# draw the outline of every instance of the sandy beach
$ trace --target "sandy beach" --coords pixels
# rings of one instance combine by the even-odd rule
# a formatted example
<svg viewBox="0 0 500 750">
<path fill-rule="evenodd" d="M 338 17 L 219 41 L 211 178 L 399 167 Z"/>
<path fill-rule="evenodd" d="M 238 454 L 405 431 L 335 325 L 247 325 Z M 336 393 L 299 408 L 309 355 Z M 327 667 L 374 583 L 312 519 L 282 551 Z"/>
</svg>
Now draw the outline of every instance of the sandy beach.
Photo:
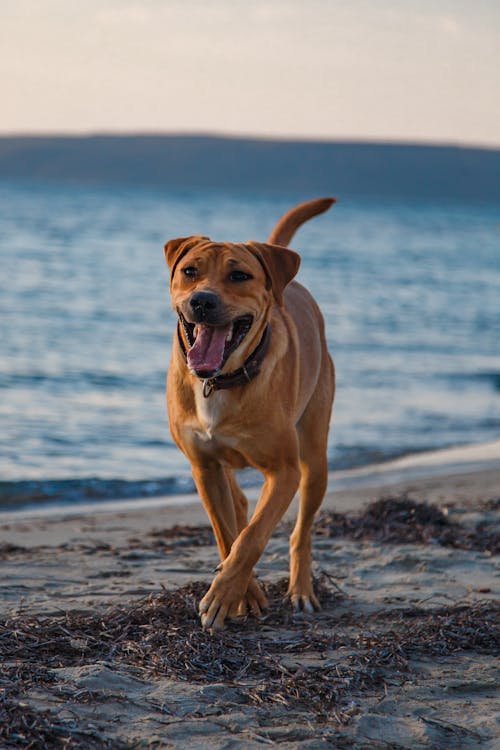
<svg viewBox="0 0 500 750">
<path fill-rule="evenodd" d="M 400 466 L 378 474 L 376 481 L 368 470 L 353 486 L 339 477 L 339 490 L 333 482 L 314 530 L 315 575 L 323 609 L 317 616 L 294 615 L 282 598 L 286 585 L 290 522 L 294 509 L 277 529 L 257 569 L 270 597 L 270 608 L 264 619 L 234 622 L 220 635 L 201 631 L 195 609 L 219 560 L 202 507 L 190 497 L 181 505 L 129 503 L 91 510 L 3 515 L 0 522 L 1 606 L 0 746 L 48 748 L 222 748 L 279 746 L 285 748 L 498 748 L 498 702 L 495 662 L 499 647 L 498 577 L 500 466 L 492 461 L 480 470 L 433 476 L 428 464 L 395 482 Z"/>
</svg>

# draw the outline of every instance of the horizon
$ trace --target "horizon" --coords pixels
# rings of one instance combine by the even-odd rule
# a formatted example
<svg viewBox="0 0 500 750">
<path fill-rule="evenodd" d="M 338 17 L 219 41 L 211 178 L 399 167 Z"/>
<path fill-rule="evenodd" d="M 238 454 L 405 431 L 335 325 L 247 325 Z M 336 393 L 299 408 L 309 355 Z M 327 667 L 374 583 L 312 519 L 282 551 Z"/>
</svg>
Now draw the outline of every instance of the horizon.
<svg viewBox="0 0 500 750">
<path fill-rule="evenodd" d="M 292 136 L 275 134 L 269 135 L 246 132 L 201 131 L 191 130 L 179 131 L 137 129 L 139 130 L 100 130 L 78 131 L 38 131 L 0 132 L 0 140 L 29 139 L 59 139 L 126 138 L 196 138 L 210 140 L 223 140 L 297 144 L 352 145 L 367 146 L 433 148 L 449 149 L 466 149 L 486 151 L 500 151 L 500 141 L 498 145 L 456 140 L 436 140 L 428 139 L 416 140 L 392 138 L 336 137 Z"/>
</svg>

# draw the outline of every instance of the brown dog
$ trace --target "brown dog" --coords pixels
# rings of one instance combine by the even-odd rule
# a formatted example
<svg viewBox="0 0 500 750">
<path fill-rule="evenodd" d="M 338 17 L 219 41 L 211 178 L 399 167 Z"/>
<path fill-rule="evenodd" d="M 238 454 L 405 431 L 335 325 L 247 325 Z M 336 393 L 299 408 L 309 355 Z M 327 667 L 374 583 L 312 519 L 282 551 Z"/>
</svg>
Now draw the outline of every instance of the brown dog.
<svg viewBox="0 0 500 750">
<path fill-rule="evenodd" d="M 269 243 L 215 243 L 202 235 L 172 240 L 165 245 L 165 255 L 170 271 L 171 298 L 179 319 L 167 381 L 167 402 L 172 437 L 191 463 L 194 480 L 214 530 L 221 560 L 218 572 L 199 606 L 203 627 L 221 629 L 226 618 L 251 612 L 258 616 L 268 603 L 252 572 L 274 529 L 300 486 L 299 516 L 290 539 L 290 578 L 288 594 L 295 609 L 311 612 L 320 607 L 312 587 L 310 534 L 313 518 L 323 499 L 327 480 L 327 438 L 335 385 L 334 366 L 327 350 L 322 313 L 307 290 L 292 280 L 299 268 L 300 257 L 286 247 L 298 227 L 311 217 L 327 210 L 335 200 L 319 199 L 295 207 L 282 218 L 270 236 Z M 250 523 L 247 518 L 247 501 L 235 479 L 233 470 L 247 466 L 258 469 L 266 480 Z"/>
</svg>

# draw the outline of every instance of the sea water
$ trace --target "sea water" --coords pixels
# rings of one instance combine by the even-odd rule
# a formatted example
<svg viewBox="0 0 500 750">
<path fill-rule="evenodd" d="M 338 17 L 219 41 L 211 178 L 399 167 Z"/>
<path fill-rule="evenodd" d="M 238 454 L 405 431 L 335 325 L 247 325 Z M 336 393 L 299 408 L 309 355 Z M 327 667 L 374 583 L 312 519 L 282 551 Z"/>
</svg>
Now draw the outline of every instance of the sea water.
<svg viewBox="0 0 500 750">
<path fill-rule="evenodd" d="M 265 240 L 279 217 L 297 201 L 317 197 L 169 191 L 128 188 L 0 182 L 0 506 L 159 494 L 192 489 L 188 464 L 169 436 L 165 405 L 165 379 L 176 321 L 170 305 L 163 243 L 173 237 L 203 234 L 217 240 Z M 337 393 L 329 445 L 330 466 L 340 468 L 363 465 L 418 451 L 495 439 L 500 434 L 500 212 L 496 206 L 351 199 L 341 197 L 332 210 L 302 226 L 290 245 L 303 256 L 298 279 L 312 291 L 325 315 L 328 344 L 337 367 Z"/>
</svg>

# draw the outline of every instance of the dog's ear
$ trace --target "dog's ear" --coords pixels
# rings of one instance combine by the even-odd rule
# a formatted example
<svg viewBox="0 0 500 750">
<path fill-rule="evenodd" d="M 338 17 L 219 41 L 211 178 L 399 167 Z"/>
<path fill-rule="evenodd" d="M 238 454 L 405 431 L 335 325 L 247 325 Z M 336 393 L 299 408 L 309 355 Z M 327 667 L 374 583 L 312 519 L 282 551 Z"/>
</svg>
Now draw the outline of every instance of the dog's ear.
<svg viewBox="0 0 500 750">
<path fill-rule="evenodd" d="M 286 286 L 294 277 L 298 271 L 300 264 L 300 256 L 295 252 L 283 246 L 266 243 L 250 242 L 245 245 L 257 258 L 261 263 L 266 273 L 268 280 L 268 285 L 272 290 L 277 303 L 281 306 L 283 303 L 283 293 Z"/>
<path fill-rule="evenodd" d="M 191 237 L 173 239 L 166 243 L 164 247 L 164 253 L 167 264 L 170 270 L 171 279 L 172 278 L 176 267 L 181 258 L 191 249 L 200 242 L 209 239 L 202 236 L 189 236 Z"/>
</svg>

